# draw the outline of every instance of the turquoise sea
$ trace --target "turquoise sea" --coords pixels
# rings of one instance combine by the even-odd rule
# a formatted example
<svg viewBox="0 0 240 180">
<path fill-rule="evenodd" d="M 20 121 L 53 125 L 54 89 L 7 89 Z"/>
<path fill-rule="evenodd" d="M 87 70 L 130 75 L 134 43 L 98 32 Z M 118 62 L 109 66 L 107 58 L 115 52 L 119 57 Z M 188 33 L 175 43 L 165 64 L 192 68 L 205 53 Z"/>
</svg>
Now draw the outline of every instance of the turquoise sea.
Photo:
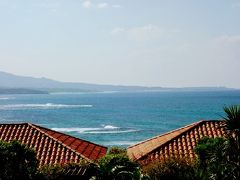
<svg viewBox="0 0 240 180">
<path fill-rule="evenodd" d="M 59 93 L 44 95 L 0 95 L 0 123 L 25 122 L 30 122 L 72 135 L 90 141 L 108 146 L 128 146 L 143 140 L 197 121 L 204 119 L 220 119 L 223 114 L 223 107 L 235 104 L 240 104 L 240 91 L 199 92 L 140 92 L 124 93 L 116 92 L 94 93 Z"/>
</svg>

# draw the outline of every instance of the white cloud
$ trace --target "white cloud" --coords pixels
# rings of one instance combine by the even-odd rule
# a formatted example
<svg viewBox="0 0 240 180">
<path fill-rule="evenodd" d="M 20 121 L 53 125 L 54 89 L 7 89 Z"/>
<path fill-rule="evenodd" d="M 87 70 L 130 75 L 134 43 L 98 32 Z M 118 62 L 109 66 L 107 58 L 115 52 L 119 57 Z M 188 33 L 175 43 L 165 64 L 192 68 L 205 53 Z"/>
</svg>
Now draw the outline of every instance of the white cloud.
<svg viewBox="0 0 240 180">
<path fill-rule="evenodd" d="M 122 6 L 118 4 L 110 4 L 106 2 L 95 3 L 90 0 L 85 0 L 82 4 L 83 7 L 86 8 L 92 8 L 92 7 L 100 9 L 111 8 L 121 8 Z"/>
<path fill-rule="evenodd" d="M 82 3 L 83 4 L 81 5 L 85 8 L 90 8 L 92 6 L 92 2 L 89 0 L 85 1 Z"/>
<path fill-rule="evenodd" d="M 100 3 L 96 6 L 99 8 L 100 8 L 100 9 L 109 7 L 109 4 L 104 2 L 105 3 Z"/>
<path fill-rule="evenodd" d="M 168 35 L 164 29 L 158 26 L 150 24 L 147 25 L 138 27 L 124 28 L 120 27 L 114 28 L 111 32 L 112 35 L 124 35 L 134 39 L 138 41 L 142 41 L 154 39 L 157 39 L 164 36 L 167 37 Z"/>
</svg>

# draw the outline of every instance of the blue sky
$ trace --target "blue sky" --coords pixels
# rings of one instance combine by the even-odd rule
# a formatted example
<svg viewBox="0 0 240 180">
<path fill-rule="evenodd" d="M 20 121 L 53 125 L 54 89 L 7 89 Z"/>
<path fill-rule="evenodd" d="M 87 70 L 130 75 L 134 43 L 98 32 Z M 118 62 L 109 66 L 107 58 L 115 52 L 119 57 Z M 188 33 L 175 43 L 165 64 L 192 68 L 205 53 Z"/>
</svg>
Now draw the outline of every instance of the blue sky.
<svg viewBox="0 0 240 180">
<path fill-rule="evenodd" d="M 177 87 L 204 86 L 224 86 L 240 88 L 240 5 L 240 0 L 120 0 L 4 0 L 0 0 L 0 70 L 26 76 L 45 77 L 63 81 L 96 83 L 101 84 L 141 85 L 150 86 Z"/>
</svg>

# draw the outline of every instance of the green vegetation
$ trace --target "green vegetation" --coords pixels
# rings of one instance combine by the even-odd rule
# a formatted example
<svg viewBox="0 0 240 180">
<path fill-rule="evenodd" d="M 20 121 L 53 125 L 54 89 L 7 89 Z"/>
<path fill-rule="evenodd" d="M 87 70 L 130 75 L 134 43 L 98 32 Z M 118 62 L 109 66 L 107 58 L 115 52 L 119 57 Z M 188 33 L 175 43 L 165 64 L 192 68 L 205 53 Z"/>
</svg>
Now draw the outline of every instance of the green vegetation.
<svg viewBox="0 0 240 180">
<path fill-rule="evenodd" d="M 81 176 L 81 179 L 89 179 L 96 176 L 98 171 L 98 169 L 96 165 L 92 163 L 82 160 L 81 162 L 77 163 L 71 163 L 60 166 L 61 165 L 46 165 L 40 168 L 40 170 L 42 177 L 46 180 L 65 180 L 70 178 L 73 179 L 79 179 Z"/>
<path fill-rule="evenodd" d="M 108 154 L 111 155 L 122 155 L 127 156 L 127 150 L 124 148 L 117 147 L 113 147 L 109 150 Z"/>
<path fill-rule="evenodd" d="M 161 179 L 168 180 L 188 180 L 197 179 L 196 175 L 195 167 L 195 163 L 187 159 L 181 158 L 183 159 L 172 158 L 168 158 L 168 159 L 156 162 L 154 162 L 142 168 L 144 173 L 149 175 L 150 179 L 155 180 Z"/>
<path fill-rule="evenodd" d="M 198 167 L 199 171 L 205 179 L 234 179 L 240 179 L 240 106 L 231 106 L 229 107 L 225 107 L 224 110 L 225 111 L 224 124 L 221 128 L 225 128 L 226 133 L 226 138 L 205 138 L 199 141 L 198 145 L 195 150 L 198 155 L 199 162 Z"/>
<path fill-rule="evenodd" d="M 223 138 L 211 138 L 205 137 L 199 141 L 198 145 L 195 149 L 195 151 L 198 156 L 198 166 L 197 168 L 199 176 L 202 179 L 228 179 L 228 178 L 232 179 L 231 174 L 231 167 L 232 167 L 228 160 L 229 158 L 229 154 L 228 156 L 229 151 L 229 147 L 228 140 Z"/>
<path fill-rule="evenodd" d="M 97 179 L 102 179 L 102 180 L 106 179 L 117 180 L 125 180 L 140 179 L 141 177 L 140 169 L 137 163 L 130 161 L 126 153 L 126 150 L 124 149 L 113 147 L 115 148 L 110 149 L 109 153 L 106 156 L 99 160 L 98 165 L 99 163 L 99 173 Z"/>
<path fill-rule="evenodd" d="M 0 179 L 8 180 L 17 179 L 22 179 L 27 180 L 34 179 L 38 179 L 38 161 L 36 157 L 36 153 L 32 150 L 23 145 L 16 141 L 12 141 L 8 143 L 9 142 L 0 141 Z"/>
</svg>

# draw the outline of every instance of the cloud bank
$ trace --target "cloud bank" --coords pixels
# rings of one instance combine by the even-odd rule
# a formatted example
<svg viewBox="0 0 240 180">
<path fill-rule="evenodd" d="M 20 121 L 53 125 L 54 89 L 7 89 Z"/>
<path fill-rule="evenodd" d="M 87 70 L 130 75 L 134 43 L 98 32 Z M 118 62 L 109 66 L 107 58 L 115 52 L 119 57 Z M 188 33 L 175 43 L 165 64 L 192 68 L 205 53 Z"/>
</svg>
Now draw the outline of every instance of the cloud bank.
<svg viewBox="0 0 240 180">
<path fill-rule="evenodd" d="M 82 4 L 83 8 L 88 8 L 86 9 L 93 8 L 103 9 L 110 8 L 121 8 L 122 6 L 118 4 L 111 4 L 106 2 L 94 3 L 92 1 L 88 0 L 84 1 Z"/>
</svg>

